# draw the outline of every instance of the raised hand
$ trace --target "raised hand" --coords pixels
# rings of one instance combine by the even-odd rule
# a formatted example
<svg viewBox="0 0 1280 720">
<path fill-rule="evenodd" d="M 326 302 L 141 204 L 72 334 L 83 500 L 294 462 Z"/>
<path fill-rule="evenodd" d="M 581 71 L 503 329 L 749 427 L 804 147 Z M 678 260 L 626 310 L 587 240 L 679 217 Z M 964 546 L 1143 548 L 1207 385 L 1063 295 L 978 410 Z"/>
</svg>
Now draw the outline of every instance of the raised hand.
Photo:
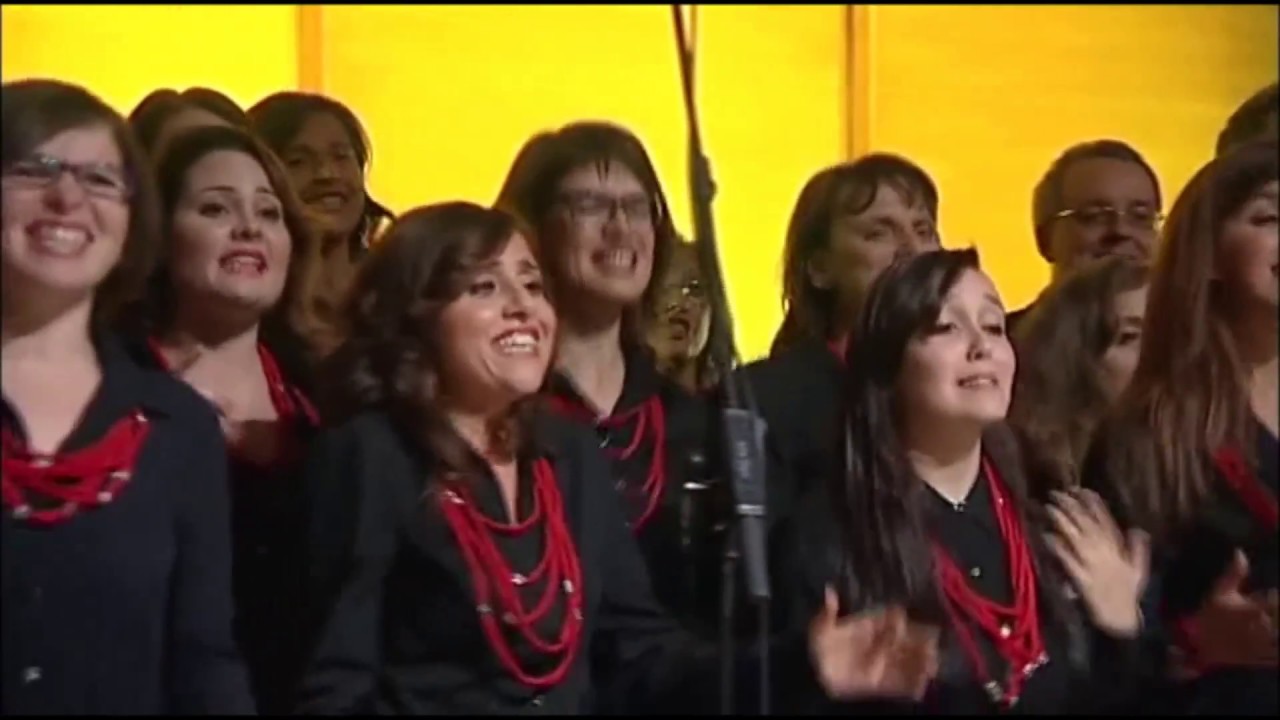
<svg viewBox="0 0 1280 720">
<path fill-rule="evenodd" d="M 1091 491 L 1082 490 L 1070 493 L 1054 492 L 1048 511 L 1055 531 L 1045 540 L 1065 569 L 1083 600 L 1093 622 L 1098 628 L 1114 636 L 1133 637 L 1139 632 L 1141 621 L 1139 600 L 1147 582 L 1150 554 L 1149 537 L 1141 531 L 1131 530 L 1126 537 L 1120 530 L 1100 497 Z"/>
<path fill-rule="evenodd" d="M 876 697 L 920 699 L 937 670 L 939 629 L 910 622 L 902 608 L 892 607 L 881 612 L 868 611 L 842 619 L 838 617 L 838 600 L 835 591 L 828 587 L 823 608 L 811 622 L 809 635 L 811 656 L 821 685 L 830 697 L 845 700 Z"/>
</svg>

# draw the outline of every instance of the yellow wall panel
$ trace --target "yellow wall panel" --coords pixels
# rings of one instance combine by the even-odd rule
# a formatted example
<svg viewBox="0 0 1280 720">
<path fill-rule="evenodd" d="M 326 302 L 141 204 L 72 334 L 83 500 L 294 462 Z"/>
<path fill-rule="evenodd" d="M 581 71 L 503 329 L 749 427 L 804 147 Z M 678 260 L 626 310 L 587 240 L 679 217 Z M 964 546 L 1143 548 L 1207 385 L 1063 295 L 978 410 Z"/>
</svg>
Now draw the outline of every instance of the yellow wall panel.
<svg viewBox="0 0 1280 720">
<path fill-rule="evenodd" d="M 689 228 L 685 123 L 671 15 L 667 6 L 408 6 L 404 7 L 325 7 L 323 15 L 323 85 L 326 92 L 350 104 L 367 124 L 376 146 L 371 182 L 375 194 L 395 210 L 451 198 L 492 201 L 520 144 L 537 131 L 581 119 L 605 119 L 628 125 L 648 146 L 668 194 L 678 227 Z M 748 6 L 699 9 L 699 95 L 708 150 L 721 186 L 715 209 L 744 356 L 763 353 L 777 324 L 779 285 L 778 259 L 789 208 L 808 173 L 841 157 L 843 10 L 838 6 L 807 8 Z"/>
<path fill-rule="evenodd" d="M 1217 134 L 1238 103 L 1277 76 L 1277 12 L 1275 6 L 867 6 L 870 25 L 869 140 L 870 148 L 903 152 L 922 163 L 938 181 L 942 197 L 942 232 L 947 246 L 977 244 L 1011 308 L 1029 302 L 1048 279 L 1047 269 L 1035 250 L 1031 226 L 1030 196 L 1034 185 L 1061 150 L 1082 140 L 1112 137 L 1128 141 L 1147 157 L 1158 173 L 1168 204 L 1197 168 L 1211 157 Z"/>
<path fill-rule="evenodd" d="M 213 86 L 246 106 L 272 91 L 297 85 L 296 6 L 66 6 L 5 4 L 0 10 L 0 72 L 5 80 L 33 77 L 50 77 L 84 85 L 126 114 L 148 93 L 159 87 Z"/>
</svg>

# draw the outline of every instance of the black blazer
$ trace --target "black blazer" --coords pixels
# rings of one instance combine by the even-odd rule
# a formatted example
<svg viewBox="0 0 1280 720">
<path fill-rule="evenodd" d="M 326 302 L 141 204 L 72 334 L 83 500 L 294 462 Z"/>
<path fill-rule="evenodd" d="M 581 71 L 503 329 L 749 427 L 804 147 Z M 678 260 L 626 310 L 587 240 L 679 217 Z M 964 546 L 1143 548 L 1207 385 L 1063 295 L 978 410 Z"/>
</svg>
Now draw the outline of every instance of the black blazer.
<svg viewBox="0 0 1280 720">
<path fill-rule="evenodd" d="M 150 429 L 130 482 L 110 504 L 78 513 L 65 523 L 46 529 L 13 518 L 7 510 L 0 522 L 2 555 L 3 697 L 0 714 L 220 714 L 253 712 L 244 672 L 232 635 L 231 553 L 226 452 L 217 420 L 205 401 L 188 386 L 166 374 L 140 368 L 114 338 L 99 338 L 97 344 L 103 371 L 101 387 L 63 449 L 73 452 L 97 442 L 115 423 L 138 408 L 150 419 Z M 4 426 L 21 436 L 21 422 L 7 402 L 2 406 Z"/>
<path fill-rule="evenodd" d="M 591 686 L 602 676 L 634 702 L 634 711 L 712 710 L 717 706 L 715 653 L 691 640 L 654 600 L 645 566 L 611 481 L 609 465 L 591 431 L 544 411 L 536 421 L 536 455 L 552 462 L 582 569 L 585 625 L 578 655 L 565 681 L 545 692 L 534 692 L 507 675 L 482 635 L 471 580 L 452 533 L 435 503 L 423 496 L 429 480 L 425 459 L 383 413 L 367 412 L 323 433 L 314 445 L 306 474 L 312 498 L 311 566 L 312 596 L 317 602 L 318 640 L 303 685 L 302 712 L 398 714 L 541 712 L 572 715 L 589 709 Z M 804 641 L 782 643 L 774 655 L 787 680 L 812 677 Z M 497 496 L 492 480 L 472 486 L 481 505 Z M 740 672 L 749 672 L 755 662 L 745 657 Z"/>
<path fill-rule="evenodd" d="M 306 579 L 306 501 L 301 470 L 301 454 L 266 468 L 228 454 L 236 637 L 249 673 L 250 685 L 260 713 L 270 714 L 286 713 L 292 706 L 306 650 L 304 614 Z M 318 430 L 316 420 L 306 409 L 311 403 L 293 377 L 306 372 L 299 369 L 297 347 L 290 344 L 264 339 L 279 367 L 296 412 L 292 427 L 299 447 L 303 449 Z M 129 346 L 132 354 L 142 366 L 165 372 L 146 340 L 134 339 Z"/>
</svg>

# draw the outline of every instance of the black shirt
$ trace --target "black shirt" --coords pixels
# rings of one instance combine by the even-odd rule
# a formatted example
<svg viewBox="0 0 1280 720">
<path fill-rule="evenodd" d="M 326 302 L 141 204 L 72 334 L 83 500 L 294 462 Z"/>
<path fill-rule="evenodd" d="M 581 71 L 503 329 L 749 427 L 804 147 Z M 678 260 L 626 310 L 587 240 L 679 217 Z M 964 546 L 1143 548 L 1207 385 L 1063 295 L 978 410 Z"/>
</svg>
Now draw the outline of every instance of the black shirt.
<svg viewBox="0 0 1280 720">
<path fill-rule="evenodd" d="M 231 562 L 226 457 L 218 422 L 206 402 L 187 386 L 165 374 L 141 369 L 115 339 L 96 342 L 104 377 L 83 418 L 65 443 L 62 452 L 78 451 L 99 441 L 116 423 L 140 408 L 151 427 L 128 483 L 110 504 L 82 511 L 57 526 L 41 527 L 13 518 L 8 507 L 0 524 L 3 553 L 3 714 L 218 714 L 251 712 L 252 705 L 232 634 Z M 25 438 L 21 421 L 6 400 L 1 408 L 5 427 Z"/>
<path fill-rule="evenodd" d="M 837 471 L 841 456 L 841 438 L 840 429 L 844 383 L 842 362 L 826 343 L 820 340 L 807 338 L 741 369 L 750 384 L 762 418 L 767 424 L 766 445 L 768 473 L 769 511 L 771 517 L 783 518 L 796 498 L 803 497 L 810 488 L 820 486 Z"/>
<path fill-rule="evenodd" d="M 266 466 L 246 459 L 229 449 L 233 567 L 236 636 L 244 658 L 259 711 L 267 715 L 288 712 L 295 701 L 296 684 L 304 662 L 308 629 L 305 624 L 306 548 L 305 494 L 302 487 L 301 452 L 318 428 L 308 399 L 290 377 L 284 379 L 294 415 L 280 426 L 281 432 L 291 432 L 295 437 L 281 441 L 284 454 L 279 461 Z M 146 342 L 134 342 L 131 352 L 146 368 L 164 369 Z M 296 364 L 280 362 L 279 371 L 299 373 Z M 273 363 L 278 362 L 272 347 Z"/>
<path fill-rule="evenodd" d="M 1023 685 L 1019 702 L 1010 710 L 1015 714 L 1081 713 L 1124 707 L 1132 694 L 1138 659 L 1136 641 L 1116 640 L 1091 629 L 1081 619 L 1080 611 L 1066 599 L 1071 591 L 1034 539 L 1035 525 L 1023 529 L 1037 555 L 1037 584 L 1043 641 L 1048 662 L 1033 672 Z M 954 505 L 931 489 L 927 490 L 925 519 L 931 536 L 968 577 L 970 587 L 989 600 L 1006 605 L 1013 601 L 1008 557 L 986 480 L 980 475 L 962 504 Z M 838 534 L 825 489 L 817 488 L 802 500 L 796 519 L 778 530 L 790 539 L 778 538 L 777 544 L 790 544 L 795 575 L 781 577 L 794 622 L 801 622 L 821 605 L 823 588 L 838 578 L 839 557 Z M 1006 711 L 989 698 L 954 629 L 944 626 L 938 676 L 934 679 L 921 702 L 872 702 L 841 705 L 838 711 L 946 714 L 992 714 Z M 969 632 L 986 664 L 988 676 L 1004 686 L 1008 668 L 989 637 L 977 625 L 969 622 Z M 838 710 L 830 702 L 821 701 L 798 710 L 823 714 Z"/>
<path fill-rule="evenodd" d="M 608 480 L 610 469 L 593 434 L 548 412 L 537 417 L 534 447 L 522 466 L 541 458 L 551 462 L 581 567 L 584 625 L 581 646 L 566 678 L 543 693 L 522 685 L 505 670 L 483 635 L 473 582 L 454 535 L 428 490 L 430 465 L 383 413 L 369 412 L 325 432 L 314 443 L 307 467 L 308 488 L 312 491 L 311 575 L 321 630 L 303 685 L 303 712 L 399 714 L 472 713 L 478 714 L 523 713 L 576 714 L 587 709 L 593 683 L 606 672 L 617 691 L 634 700 L 634 711 L 662 709 L 715 709 L 715 655 L 695 646 L 653 598 L 644 562 L 626 522 L 619 496 Z M 502 549 L 508 564 L 519 571 L 540 554 L 537 532 L 523 534 Z M 504 517 L 494 479 L 479 476 L 469 487 L 477 505 L 490 517 Z M 797 643 L 774 655 L 785 673 L 809 672 L 803 643 Z M 517 655 L 529 657 L 529 648 L 515 645 Z"/>
<path fill-rule="evenodd" d="M 712 629 L 720 582 L 715 567 L 721 540 L 715 529 L 723 504 L 710 487 L 708 445 L 712 439 L 705 403 L 659 373 L 651 357 L 641 348 L 624 349 L 626 366 L 622 390 L 609 418 L 628 417 L 616 426 L 598 422 L 569 377 L 555 372 L 547 379 L 550 393 L 574 409 L 563 414 L 594 431 L 600 448 L 610 457 L 612 485 L 622 496 L 624 510 L 635 531 L 658 601 L 680 620 L 698 631 Z M 665 479 L 655 510 L 640 527 L 636 527 L 650 499 L 643 489 L 656 460 L 655 419 L 649 411 L 643 421 L 638 416 L 655 397 L 660 404 L 664 438 L 660 462 Z M 624 457 L 622 452 L 637 442 L 636 450 Z M 693 457 L 702 454 L 702 465 Z"/>
</svg>

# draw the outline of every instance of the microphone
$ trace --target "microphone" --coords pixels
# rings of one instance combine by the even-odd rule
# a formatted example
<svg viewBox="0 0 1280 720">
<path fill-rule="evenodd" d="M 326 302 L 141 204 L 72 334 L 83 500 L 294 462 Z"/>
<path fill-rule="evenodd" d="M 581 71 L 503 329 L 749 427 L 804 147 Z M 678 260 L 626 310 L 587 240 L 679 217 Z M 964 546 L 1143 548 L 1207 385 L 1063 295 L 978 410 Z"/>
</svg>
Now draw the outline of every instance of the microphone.
<svg viewBox="0 0 1280 720">
<path fill-rule="evenodd" d="M 733 687 L 733 602 L 737 592 L 733 564 L 740 558 L 744 568 L 748 593 L 757 606 L 759 615 L 760 693 L 760 714 L 769 714 L 768 622 L 770 594 L 765 523 L 767 497 L 763 448 L 766 427 L 757 410 L 751 389 L 742 374 L 733 371 L 741 364 L 733 336 L 732 318 L 720 266 L 711 206 L 716 190 L 709 163 L 703 151 L 694 95 L 694 48 L 690 46 L 680 5 L 672 5 L 688 129 L 690 186 L 694 231 L 694 244 L 707 284 L 707 296 L 713 311 L 708 345 L 712 358 L 724 372 L 720 432 L 724 468 L 727 472 L 735 519 L 725 540 L 721 630 L 722 661 L 721 688 L 723 714 L 732 714 Z M 696 6 L 690 8 L 696 32 Z"/>
</svg>

